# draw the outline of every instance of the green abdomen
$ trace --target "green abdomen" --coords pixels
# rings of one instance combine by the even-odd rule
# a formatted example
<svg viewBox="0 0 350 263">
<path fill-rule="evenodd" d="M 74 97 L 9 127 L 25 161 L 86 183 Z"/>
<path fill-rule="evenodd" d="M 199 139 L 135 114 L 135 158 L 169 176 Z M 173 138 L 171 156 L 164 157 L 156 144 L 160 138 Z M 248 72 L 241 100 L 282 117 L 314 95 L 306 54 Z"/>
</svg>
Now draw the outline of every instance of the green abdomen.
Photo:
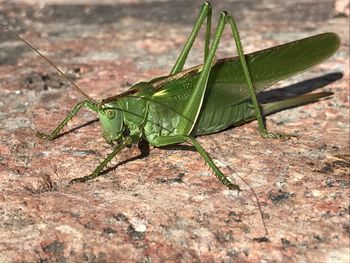
<svg viewBox="0 0 350 263">
<path fill-rule="evenodd" d="M 234 104 L 235 99 L 222 93 L 222 90 L 217 90 L 213 92 L 213 89 L 210 89 L 204 101 L 197 121 L 192 131 L 192 135 L 197 136 L 221 131 L 233 125 L 240 124 L 246 120 L 251 118 L 254 112 L 251 107 L 249 102 L 247 100 Z M 148 141 L 152 142 L 153 138 L 159 136 L 166 136 L 179 135 L 177 132 L 177 128 L 181 119 L 181 113 L 193 89 L 187 86 L 186 91 L 181 92 L 181 96 L 171 97 L 172 96 L 154 99 L 149 105 L 146 124 L 144 128 L 144 133 Z"/>
<path fill-rule="evenodd" d="M 238 104 L 225 107 L 218 107 L 214 108 L 212 104 L 208 103 L 205 104 L 199 116 L 199 119 L 192 133 L 195 136 L 199 135 L 208 134 L 221 131 L 233 125 L 238 125 L 243 123 L 250 119 L 253 115 L 254 111 L 248 101 L 245 101 Z"/>
</svg>

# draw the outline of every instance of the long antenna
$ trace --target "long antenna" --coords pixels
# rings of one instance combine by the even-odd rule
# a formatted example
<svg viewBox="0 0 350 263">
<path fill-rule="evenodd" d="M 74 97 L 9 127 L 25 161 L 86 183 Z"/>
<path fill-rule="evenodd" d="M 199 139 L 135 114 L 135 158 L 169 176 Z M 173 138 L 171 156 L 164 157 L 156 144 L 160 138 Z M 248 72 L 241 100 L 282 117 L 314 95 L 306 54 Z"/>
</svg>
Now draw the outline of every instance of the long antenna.
<svg viewBox="0 0 350 263">
<path fill-rule="evenodd" d="M 82 90 L 80 89 L 76 83 L 72 80 L 51 61 L 40 52 L 28 42 L 17 34 L 11 30 L 6 26 L 2 24 L 0 25 L 4 28 L 18 39 L 22 41 L 34 51 L 47 62 L 61 74 L 65 79 L 71 83 L 76 90 L 84 96 L 90 101 L 95 104 L 96 104 L 96 102 Z"/>
<path fill-rule="evenodd" d="M 246 180 L 241 176 L 236 173 L 235 172 L 230 166 L 226 166 L 231 172 L 235 173 L 235 176 L 239 177 L 250 189 L 254 196 L 256 200 L 262 222 L 265 232 L 265 237 L 267 237 L 269 235 L 265 220 L 262 210 L 262 208 L 260 202 L 256 193 L 253 188 L 248 182 L 247 180 Z"/>
</svg>

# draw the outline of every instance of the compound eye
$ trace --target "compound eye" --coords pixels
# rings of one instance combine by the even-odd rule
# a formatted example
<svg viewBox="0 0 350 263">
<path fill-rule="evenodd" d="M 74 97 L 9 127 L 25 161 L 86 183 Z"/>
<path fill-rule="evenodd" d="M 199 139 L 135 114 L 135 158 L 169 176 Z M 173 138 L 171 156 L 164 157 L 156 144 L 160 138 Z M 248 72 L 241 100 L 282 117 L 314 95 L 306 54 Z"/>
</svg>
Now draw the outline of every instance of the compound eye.
<svg viewBox="0 0 350 263">
<path fill-rule="evenodd" d="M 115 116 L 116 115 L 115 110 L 106 110 L 106 112 L 105 110 L 106 114 L 109 119 L 113 119 Z"/>
</svg>

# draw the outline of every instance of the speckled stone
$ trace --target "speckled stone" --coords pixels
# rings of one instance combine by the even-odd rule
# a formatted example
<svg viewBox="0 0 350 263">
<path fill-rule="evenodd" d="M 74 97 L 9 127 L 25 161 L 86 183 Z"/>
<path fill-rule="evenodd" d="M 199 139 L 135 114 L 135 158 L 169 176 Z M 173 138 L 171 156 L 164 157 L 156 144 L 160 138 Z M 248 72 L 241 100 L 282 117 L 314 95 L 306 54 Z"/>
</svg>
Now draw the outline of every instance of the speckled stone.
<svg viewBox="0 0 350 263">
<path fill-rule="evenodd" d="M 349 262 L 350 210 L 349 199 L 349 19 L 337 11 L 332 0 L 258 1 L 212 1 L 215 22 L 220 10 L 230 10 L 237 20 L 246 53 L 330 30 L 338 33 L 343 41 L 339 51 L 329 60 L 309 71 L 278 84 L 279 89 L 293 84 L 335 92 L 331 99 L 274 114 L 266 119 L 268 128 L 273 131 L 298 134 L 298 138 L 278 140 L 260 138 L 254 122 L 213 135 L 200 137 L 200 142 L 226 174 L 237 181 L 243 191 L 239 193 L 226 189 L 212 174 L 199 155 L 186 146 L 157 149 L 151 147 L 149 157 L 135 158 L 139 153 L 136 146 L 126 149 L 113 161 L 104 175 L 92 181 L 67 187 L 67 182 L 73 178 L 89 174 L 112 149 L 102 138 L 99 125 L 92 113 L 81 111 L 68 126 L 66 134 L 53 142 L 43 141 L 35 136 L 34 131 L 50 132 L 82 98 L 55 70 L 22 43 L 1 29 L 0 38 L 0 262 Z M 56 63 L 87 93 L 95 99 L 101 99 L 125 91 L 131 84 L 168 73 L 188 36 L 202 1 L 106 0 L 102 1 L 56 0 L 17 0 L 0 2 L 0 22 L 7 24 Z M 230 31 L 226 30 L 217 57 L 232 56 L 234 48 Z M 190 54 L 188 67 L 202 62 L 203 41 L 202 35 Z M 253 188 L 260 202 L 269 235 L 265 234 L 256 200 L 251 190 L 242 179 Z"/>
</svg>

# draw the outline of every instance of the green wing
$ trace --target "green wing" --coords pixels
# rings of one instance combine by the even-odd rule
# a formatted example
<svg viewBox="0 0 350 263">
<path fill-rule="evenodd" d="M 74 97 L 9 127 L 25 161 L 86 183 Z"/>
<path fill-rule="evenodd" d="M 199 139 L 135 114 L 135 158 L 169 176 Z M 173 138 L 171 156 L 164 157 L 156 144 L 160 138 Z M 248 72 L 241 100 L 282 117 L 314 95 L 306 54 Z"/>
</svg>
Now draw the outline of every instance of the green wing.
<svg viewBox="0 0 350 263">
<path fill-rule="evenodd" d="M 259 51 L 246 55 L 247 63 L 255 89 L 259 91 L 263 90 L 283 79 L 297 74 L 306 70 L 311 67 L 316 65 L 333 55 L 340 45 L 340 38 L 334 33 L 325 33 Z M 231 94 L 241 97 L 243 93 L 248 96 L 247 86 L 238 56 L 229 58 L 220 59 L 215 62 L 212 68 L 208 83 L 209 88 L 221 86 L 228 86 Z M 155 82 L 155 86 L 158 86 L 159 96 L 162 94 L 174 95 L 183 93 L 181 87 L 186 88 L 193 86 L 198 78 L 202 65 L 200 65 L 168 77 L 160 78 Z"/>
<path fill-rule="evenodd" d="M 281 80 L 301 72 L 323 61 L 333 55 L 340 45 L 340 39 L 335 33 L 326 33 L 299 40 L 246 55 L 247 64 L 250 72 L 254 87 L 258 92 L 267 88 Z M 221 130 L 235 123 L 246 119 L 248 112 L 249 94 L 248 89 L 238 56 L 217 60 L 214 64 L 211 71 L 208 82 L 207 89 L 199 120 L 197 124 L 197 134 L 209 133 Z M 158 101 L 178 109 L 182 107 L 191 93 L 198 79 L 202 66 L 200 65 L 168 77 L 160 78 L 150 82 L 157 87 L 157 92 L 153 95 Z"/>
</svg>

